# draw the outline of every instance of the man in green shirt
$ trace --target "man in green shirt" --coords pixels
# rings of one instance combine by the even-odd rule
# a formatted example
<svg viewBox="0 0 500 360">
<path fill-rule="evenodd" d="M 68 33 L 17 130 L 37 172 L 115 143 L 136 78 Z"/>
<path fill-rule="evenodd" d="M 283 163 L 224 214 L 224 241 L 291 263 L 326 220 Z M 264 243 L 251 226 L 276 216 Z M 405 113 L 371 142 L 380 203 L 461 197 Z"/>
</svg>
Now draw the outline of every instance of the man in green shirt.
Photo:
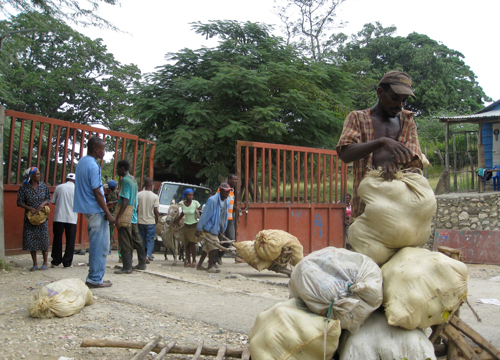
<svg viewBox="0 0 500 360">
<path fill-rule="evenodd" d="M 142 241 L 139 236 L 137 221 L 138 187 L 135 178 L 129 174 L 130 163 L 126 160 L 122 160 L 117 163 L 117 174 L 122 178 L 120 182 L 120 190 L 118 202 L 120 208 L 115 218 L 118 231 L 118 239 L 121 250 L 123 266 L 121 269 L 115 271 L 116 274 L 128 274 L 132 273 L 132 254 L 134 249 L 137 249 L 139 264 L 133 268 L 139 270 L 146 270 L 146 256 Z M 129 220 L 128 216 L 131 211 L 132 215 Z"/>
</svg>

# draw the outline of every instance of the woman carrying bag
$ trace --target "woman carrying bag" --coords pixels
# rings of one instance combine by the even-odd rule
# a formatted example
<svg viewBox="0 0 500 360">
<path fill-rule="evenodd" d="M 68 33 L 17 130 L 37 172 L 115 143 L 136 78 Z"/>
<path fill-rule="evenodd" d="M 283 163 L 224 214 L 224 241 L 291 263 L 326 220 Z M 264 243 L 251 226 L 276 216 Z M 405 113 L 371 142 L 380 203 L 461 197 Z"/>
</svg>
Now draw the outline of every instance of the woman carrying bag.
<svg viewBox="0 0 500 360">
<path fill-rule="evenodd" d="M 23 174 L 25 179 L 18 192 L 17 206 L 25 210 L 23 233 L 22 249 L 26 251 L 30 251 L 33 262 L 33 266 L 29 271 L 42 270 L 47 270 L 49 242 L 47 214 L 50 210 L 48 206 L 50 199 L 50 193 L 48 188 L 44 183 L 40 181 L 40 171 L 35 167 L 30 167 Z M 36 251 L 42 251 L 43 259 L 43 265 L 38 269 Z"/>
</svg>

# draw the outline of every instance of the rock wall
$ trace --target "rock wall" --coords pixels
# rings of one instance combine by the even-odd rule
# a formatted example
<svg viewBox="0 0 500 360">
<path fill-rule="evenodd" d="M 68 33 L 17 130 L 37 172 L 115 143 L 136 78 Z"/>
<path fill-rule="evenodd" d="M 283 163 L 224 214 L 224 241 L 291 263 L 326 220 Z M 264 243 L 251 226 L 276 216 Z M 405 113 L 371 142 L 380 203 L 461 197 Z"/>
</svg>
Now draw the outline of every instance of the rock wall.
<svg viewBox="0 0 500 360">
<path fill-rule="evenodd" d="M 500 230 L 499 212 L 500 208 L 500 192 L 497 193 L 489 193 L 479 194 L 475 193 L 465 194 L 448 194 L 436 196 L 437 204 L 437 211 L 433 219 L 432 234 L 427 245 L 432 246 L 436 229 L 473 230 Z"/>
</svg>

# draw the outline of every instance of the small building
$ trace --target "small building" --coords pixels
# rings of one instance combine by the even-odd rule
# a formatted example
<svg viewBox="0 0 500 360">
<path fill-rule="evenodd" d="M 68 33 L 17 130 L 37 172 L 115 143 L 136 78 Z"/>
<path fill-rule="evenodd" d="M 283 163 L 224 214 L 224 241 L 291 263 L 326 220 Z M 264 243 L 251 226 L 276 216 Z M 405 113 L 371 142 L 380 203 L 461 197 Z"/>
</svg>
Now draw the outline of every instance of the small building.
<svg viewBox="0 0 500 360">
<path fill-rule="evenodd" d="M 492 168 L 496 165 L 500 164 L 500 99 L 474 114 L 470 115 L 447 117 L 438 117 L 439 121 L 446 124 L 446 167 L 449 168 L 449 124 L 472 123 L 478 124 L 478 168 Z M 484 191 L 484 184 L 480 182 L 479 192 Z"/>
</svg>

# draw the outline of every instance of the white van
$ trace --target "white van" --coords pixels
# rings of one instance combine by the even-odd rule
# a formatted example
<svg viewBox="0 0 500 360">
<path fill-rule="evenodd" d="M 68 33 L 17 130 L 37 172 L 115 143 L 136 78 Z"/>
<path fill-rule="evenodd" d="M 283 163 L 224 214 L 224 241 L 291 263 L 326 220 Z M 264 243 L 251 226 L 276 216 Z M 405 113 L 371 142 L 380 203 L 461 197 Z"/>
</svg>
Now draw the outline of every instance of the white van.
<svg viewBox="0 0 500 360">
<path fill-rule="evenodd" d="M 160 205 L 158 210 L 160 214 L 166 214 L 170 205 L 172 204 L 172 200 L 175 200 L 175 203 L 179 203 L 182 199 L 182 195 L 185 189 L 191 188 L 194 192 L 194 199 L 196 200 L 203 206 L 209 198 L 210 190 L 209 188 L 205 187 L 187 184 L 174 182 L 162 182 L 161 186 L 158 192 L 159 200 Z"/>
</svg>

